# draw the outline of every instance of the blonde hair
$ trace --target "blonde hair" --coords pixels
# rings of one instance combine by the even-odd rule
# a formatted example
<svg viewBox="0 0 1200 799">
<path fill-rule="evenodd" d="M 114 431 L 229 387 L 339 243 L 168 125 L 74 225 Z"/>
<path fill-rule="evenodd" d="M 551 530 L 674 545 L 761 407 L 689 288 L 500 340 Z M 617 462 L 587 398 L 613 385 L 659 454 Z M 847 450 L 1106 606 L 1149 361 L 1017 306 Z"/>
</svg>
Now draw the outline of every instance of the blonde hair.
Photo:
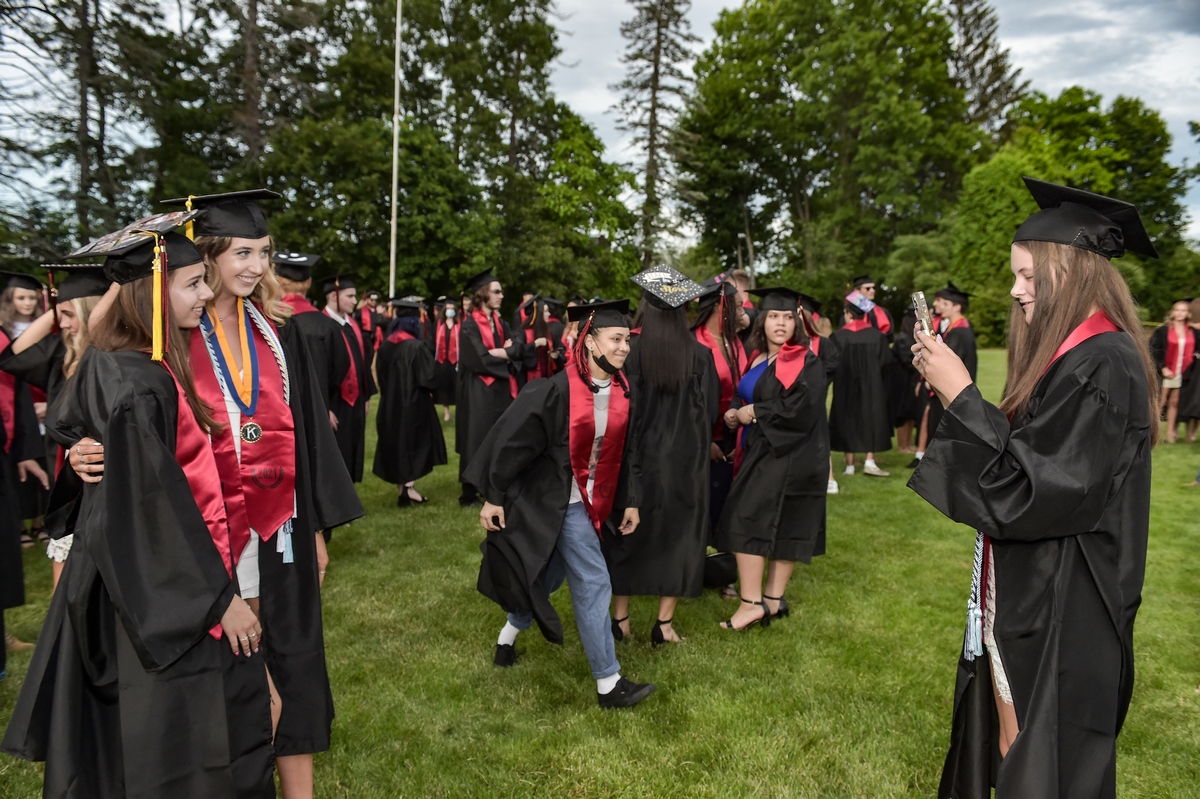
<svg viewBox="0 0 1200 799">
<path fill-rule="evenodd" d="M 292 308 L 282 301 L 283 290 L 273 268 L 268 267 L 251 293 L 249 299 L 261 308 L 266 316 L 277 324 L 282 324 L 294 314 Z M 208 267 L 207 274 L 207 282 L 215 295 L 219 295 L 223 286 L 219 270 L 216 266 L 216 259 L 231 248 L 234 237 L 198 236 L 193 243 Z M 272 239 L 270 245 L 270 255 L 274 252 Z"/>
<path fill-rule="evenodd" d="M 90 345 L 89 324 L 90 315 L 103 297 L 97 296 L 90 296 L 76 298 L 69 301 L 73 308 L 79 323 L 79 329 L 76 335 L 63 337 L 65 352 L 63 367 L 64 375 L 69 378 L 74 375 L 80 359 Z"/>
<path fill-rule="evenodd" d="M 1120 274 L 1108 258 L 1081 248 L 1050 242 L 1029 241 L 1016 244 L 1032 255 L 1036 302 L 1034 318 L 1027 324 L 1022 306 L 1014 302 L 1010 318 L 1007 391 L 999 409 L 1010 416 L 1025 409 L 1036 387 L 1058 348 L 1075 328 L 1086 321 L 1093 307 L 1104 311 L 1117 328 L 1131 337 L 1142 361 L 1147 385 L 1147 413 L 1150 420 L 1158 419 L 1158 376 L 1132 295 Z M 1158 441 L 1159 425 L 1155 422 L 1150 425 L 1152 445 Z"/>
<path fill-rule="evenodd" d="M 1173 302 L 1164 317 L 1164 324 L 1171 324 L 1173 321 L 1172 317 L 1175 305 L 1184 304 L 1188 312 L 1185 324 L 1192 321 L 1196 318 L 1192 311 L 1192 307 L 1195 303 L 1194 299 L 1190 304 L 1187 300 L 1180 299 Z"/>
</svg>

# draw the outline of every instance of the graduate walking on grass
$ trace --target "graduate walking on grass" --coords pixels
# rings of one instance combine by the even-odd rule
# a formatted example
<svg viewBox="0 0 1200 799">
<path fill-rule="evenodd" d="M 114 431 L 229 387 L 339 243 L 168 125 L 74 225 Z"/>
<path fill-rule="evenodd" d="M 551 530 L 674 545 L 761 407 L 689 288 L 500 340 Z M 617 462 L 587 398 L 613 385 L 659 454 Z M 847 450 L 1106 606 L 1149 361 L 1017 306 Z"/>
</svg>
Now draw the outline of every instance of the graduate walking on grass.
<svg viewBox="0 0 1200 799">
<path fill-rule="evenodd" d="M 1158 377 L 1131 294 L 1111 260 L 1128 251 L 1158 257 L 1135 208 L 1123 201 L 1025 178 L 1040 209 L 1019 227 L 1012 246 L 1013 301 L 1006 396 L 998 408 L 983 399 L 965 363 L 948 344 L 918 332 L 914 363 L 937 394 L 945 417 L 908 485 L 948 517 L 977 529 L 972 585 L 956 688 L 951 736 L 938 796 L 960 799 L 995 799 L 1110 799 L 1116 796 L 1116 739 L 1126 717 L 1134 687 L 1133 625 L 1140 603 L 1145 570 L 1150 506 L 1151 450 L 1158 436 Z"/>
<path fill-rule="evenodd" d="M 965 315 L 969 309 L 970 293 L 959 288 L 951 281 L 947 286 L 936 292 L 933 305 L 938 319 L 938 333 L 944 342 L 965 365 L 972 380 L 977 378 L 978 365 L 976 339 L 973 329 Z M 925 420 L 926 428 L 926 448 L 936 434 L 944 412 L 942 404 L 932 400 L 928 405 L 928 412 Z M 916 454 L 918 459 L 925 457 L 923 449 Z"/>
<path fill-rule="evenodd" d="M 497 641 L 494 664 L 505 668 L 517 663 L 516 639 L 536 621 L 550 643 L 563 643 L 562 625 L 549 596 L 567 580 L 581 641 L 596 683 L 601 708 L 629 707 L 653 693 L 654 685 L 635 683 L 621 676 L 609 614 L 612 589 L 600 542 L 603 537 L 636 534 L 640 521 L 640 473 L 636 459 L 636 412 L 628 381 L 620 371 L 629 353 L 628 300 L 577 306 L 569 309 L 569 319 L 580 322 L 580 337 L 567 368 L 550 379 L 532 382 L 516 399 L 485 438 L 463 476 L 486 497 L 479 519 L 487 532 L 477 588 L 509 614 Z"/>
<path fill-rule="evenodd" d="M 887 403 L 887 388 L 884 375 L 892 360 L 886 337 L 868 321 L 867 316 L 877 306 L 856 291 L 846 297 L 843 313 L 845 323 L 830 336 L 838 350 L 839 356 L 829 417 L 829 442 L 832 449 L 845 453 L 845 475 L 855 474 L 855 452 L 866 452 L 863 474 L 885 478 L 889 474 L 875 464 L 875 453 L 890 449 L 892 432 Z"/>
<path fill-rule="evenodd" d="M 350 365 L 343 378 L 343 387 L 335 397 L 329 409 L 336 417 L 335 436 L 347 470 L 355 484 L 362 481 L 365 456 L 365 435 L 368 399 L 376 392 L 371 370 L 374 354 L 374 344 L 367 338 L 354 317 L 357 292 L 355 282 L 347 275 L 336 275 L 325 279 L 322 289 L 325 300 L 323 313 L 339 325 Z"/>
</svg>

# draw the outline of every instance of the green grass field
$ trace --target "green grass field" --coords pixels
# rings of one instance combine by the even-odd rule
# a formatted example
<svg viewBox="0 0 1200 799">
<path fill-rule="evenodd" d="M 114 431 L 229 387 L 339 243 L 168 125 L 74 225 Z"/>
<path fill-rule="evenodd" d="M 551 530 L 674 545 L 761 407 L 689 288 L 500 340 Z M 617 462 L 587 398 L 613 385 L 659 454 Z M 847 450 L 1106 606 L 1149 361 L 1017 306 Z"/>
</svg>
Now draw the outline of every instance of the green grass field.
<svg viewBox="0 0 1200 799">
<path fill-rule="evenodd" d="M 521 636 L 519 666 L 501 671 L 491 665 L 492 648 L 504 615 L 474 590 L 481 535 L 475 511 L 458 509 L 455 463 L 419 483 L 430 504 L 398 511 L 392 487 L 369 476 L 360 489 L 369 516 L 335 533 L 325 594 L 326 643 L 337 709 L 333 750 L 317 757 L 318 797 L 878 797 L 934 795 L 949 734 L 953 684 L 970 581 L 973 531 L 949 522 L 905 487 L 907 457 L 887 452 L 879 459 L 891 478 L 838 477 L 843 492 L 829 502 L 828 555 L 798 569 L 788 592 L 793 615 L 765 630 L 731 634 L 716 627 L 736 606 L 712 594 L 680 604 L 675 624 L 688 641 L 656 652 L 647 641 L 655 610 L 651 600 L 634 600 L 635 640 L 617 645 L 625 675 L 658 684 L 658 693 L 632 711 L 601 711 L 573 623 L 566 589 L 554 597 L 568 631 L 565 647 L 550 646 L 534 630 Z M 1200 489 L 1183 488 L 1200 466 L 1200 445 L 1176 444 L 1156 450 L 1150 548 L 1144 602 L 1137 624 L 1137 688 L 1119 747 L 1118 774 L 1121 797 L 1185 797 L 1200 793 L 1200 600 L 1196 564 L 1200 562 Z M 35 638 L 48 602 L 49 566 L 39 547 L 25 553 L 30 604 L 7 613 L 8 627 L 25 641 Z M 0 798 L 17 799 L 40 796 L 40 766 L 0 756 Z M 7 723 L 28 659 L 10 657 L 9 679 L 0 684 L 0 723 Z M 998 398 L 1003 378 L 1003 352 L 981 352 L 981 384 L 986 396 Z"/>
</svg>

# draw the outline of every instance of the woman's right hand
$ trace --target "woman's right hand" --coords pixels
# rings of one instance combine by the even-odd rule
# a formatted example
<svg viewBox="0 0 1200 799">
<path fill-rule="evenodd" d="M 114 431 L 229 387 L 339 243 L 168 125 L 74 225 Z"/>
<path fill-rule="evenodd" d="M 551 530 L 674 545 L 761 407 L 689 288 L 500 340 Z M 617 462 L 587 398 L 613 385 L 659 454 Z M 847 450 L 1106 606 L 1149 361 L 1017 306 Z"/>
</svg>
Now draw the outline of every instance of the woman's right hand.
<svg viewBox="0 0 1200 799">
<path fill-rule="evenodd" d="M 1169 379 L 1173 376 L 1170 369 L 1164 366 L 1161 371 L 1163 376 Z"/>
<path fill-rule="evenodd" d="M 89 437 L 85 437 L 70 448 L 68 457 L 72 468 L 84 483 L 99 483 L 103 477 L 104 465 L 104 448 L 101 443 Z"/>
<path fill-rule="evenodd" d="M 724 421 L 727 427 L 731 429 L 736 429 L 739 427 L 739 423 L 736 409 L 730 408 L 724 415 Z"/>
<path fill-rule="evenodd" d="M 235 655 L 243 654 L 249 656 L 258 650 L 261 642 L 262 632 L 258 618 L 248 604 L 236 594 L 221 619 L 221 626 Z"/>
<path fill-rule="evenodd" d="M 710 444 L 710 460 L 716 462 L 724 462 L 728 460 L 725 454 L 719 445 L 714 442 Z"/>
</svg>

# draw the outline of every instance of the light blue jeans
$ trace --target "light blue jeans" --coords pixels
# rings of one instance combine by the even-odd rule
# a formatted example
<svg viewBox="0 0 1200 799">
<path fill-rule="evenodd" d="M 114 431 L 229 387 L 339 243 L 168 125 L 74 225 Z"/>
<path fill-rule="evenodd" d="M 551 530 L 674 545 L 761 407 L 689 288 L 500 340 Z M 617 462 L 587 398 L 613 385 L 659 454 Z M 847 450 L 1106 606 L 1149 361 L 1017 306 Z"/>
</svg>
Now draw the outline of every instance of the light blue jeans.
<svg viewBox="0 0 1200 799">
<path fill-rule="evenodd" d="M 576 623 L 594 678 L 599 680 L 619 673 L 620 667 L 616 657 L 609 613 L 611 598 L 611 584 L 606 563 L 602 553 L 599 538 L 582 503 L 573 503 L 568 506 L 554 553 L 547 567 L 546 582 L 551 593 L 557 590 L 565 580 L 570 588 Z M 527 630 L 534 621 L 532 611 L 508 615 L 508 621 L 519 630 Z"/>
</svg>

